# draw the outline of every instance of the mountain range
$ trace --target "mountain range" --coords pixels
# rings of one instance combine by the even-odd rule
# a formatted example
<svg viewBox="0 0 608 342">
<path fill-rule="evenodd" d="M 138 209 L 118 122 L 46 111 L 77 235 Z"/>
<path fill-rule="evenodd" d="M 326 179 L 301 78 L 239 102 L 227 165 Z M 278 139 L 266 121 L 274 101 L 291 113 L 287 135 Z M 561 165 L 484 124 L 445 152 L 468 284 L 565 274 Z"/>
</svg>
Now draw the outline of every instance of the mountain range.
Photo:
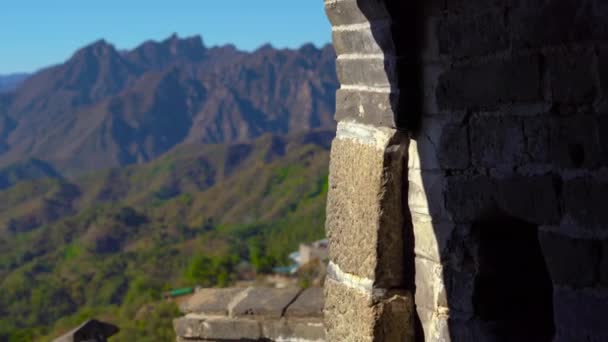
<svg viewBox="0 0 608 342">
<path fill-rule="evenodd" d="M 120 325 L 121 332 L 114 341 L 173 341 L 172 318 L 178 313 L 172 305 L 158 301 L 163 290 L 187 286 L 226 286 L 239 279 L 243 263 L 260 275 L 286 263 L 288 255 L 301 243 L 323 238 L 329 149 L 335 131 L 334 114 L 336 81 L 334 48 L 306 45 L 294 50 L 272 48 L 269 44 L 251 52 L 240 51 L 233 46 L 206 47 L 199 36 L 183 39 L 174 35 L 161 42 L 148 41 L 130 51 L 120 51 L 102 39 L 79 50 L 67 62 L 38 71 L 0 94 L 0 341 L 50 341 L 92 316 Z"/>
<path fill-rule="evenodd" d="M 0 75 L 0 93 L 8 92 L 13 91 L 30 75 L 26 73 L 14 73 L 12 74 L 4 75 Z"/>
<path fill-rule="evenodd" d="M 335 72 L 335 53 L 330 45 L 319 49 L 310 44 L 294 50 L 274 48 L 267 44 L 252 52 L 240 51 L 233 46 L 206 47 L 199 36 L 182 39 L 174 35 L 161 42 L 149 41 L 131 50 L 121 52 L 104 40 L 97 41 L 79 50 L 66 62 L 40 71 L 30 76 L 15 90 L 0 95 L 0 167 L 33 159 L 46 164 L 45 168 L 67 175 L 149 161 L 181 144 L 212 143 L 230 143 L 248 141 L 267 133 L 283 135 L 318 129 L 334 128 L 335 91 L 338 85 Z"/>
</svg>

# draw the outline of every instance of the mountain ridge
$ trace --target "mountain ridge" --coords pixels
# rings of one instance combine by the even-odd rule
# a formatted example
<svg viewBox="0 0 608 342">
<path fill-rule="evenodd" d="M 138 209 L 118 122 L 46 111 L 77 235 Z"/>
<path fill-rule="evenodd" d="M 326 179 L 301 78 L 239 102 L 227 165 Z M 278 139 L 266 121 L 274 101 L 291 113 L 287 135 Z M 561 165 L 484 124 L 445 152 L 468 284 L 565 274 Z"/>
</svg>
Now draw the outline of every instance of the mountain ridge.
<svg viewBox="0 0 608 342">
<path fill-rule="evenodd" d="M 266 133 L 289 134 L 315 129 L 334 129 L 335 91 L 338 85 L 335 73 L 335 54 L 329 45 L 319 49 L 308 43 L 297 49 L 276 49 L 268 45 L 251 52 L 240 51 L 232 46 L 206 47 L 200 36 L 183 38 L 174 35 L 162 41 L 146 41 L 130 51 L 119 51 L 105 40 L 99 40 L 76 51 L 67 62 L 41 70 L 29 77 L 19 88 L 0 99 L 0 167 L 31 158 L 45 161 L 61 172 L 69 175 L 81 172 L 145 162 L 153 159 L 182 143 L 227 143 L 252 140 Z"/>
</svg>

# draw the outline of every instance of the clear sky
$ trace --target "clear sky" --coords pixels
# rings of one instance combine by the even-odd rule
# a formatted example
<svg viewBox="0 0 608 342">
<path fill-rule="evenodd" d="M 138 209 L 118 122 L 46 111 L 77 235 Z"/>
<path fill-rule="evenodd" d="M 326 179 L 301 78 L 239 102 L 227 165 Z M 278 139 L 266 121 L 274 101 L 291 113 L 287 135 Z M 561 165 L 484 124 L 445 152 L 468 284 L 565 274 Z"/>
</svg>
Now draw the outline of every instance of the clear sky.
<svg viewBox="0 0 608 342">
<path fill-rule="evenodd" d="M 148 39 L 163 40 L 175 32 L 181 37 L 200 34 L 207 46 L 231 43 L 242 49 L 251 50 L 267 42 L 277 47 L 298 47 L 310 41 L 318 46 L 329 42 L 331 37 L 330 26 L 324 13 L 322 0 L 0 0 L 0 74 L 34 71 L 39 68 L 64 61 L 77 49 L 91 42 L 102 38 L 112 43 L 119 49 L 129 49 Z"/>
</svg>

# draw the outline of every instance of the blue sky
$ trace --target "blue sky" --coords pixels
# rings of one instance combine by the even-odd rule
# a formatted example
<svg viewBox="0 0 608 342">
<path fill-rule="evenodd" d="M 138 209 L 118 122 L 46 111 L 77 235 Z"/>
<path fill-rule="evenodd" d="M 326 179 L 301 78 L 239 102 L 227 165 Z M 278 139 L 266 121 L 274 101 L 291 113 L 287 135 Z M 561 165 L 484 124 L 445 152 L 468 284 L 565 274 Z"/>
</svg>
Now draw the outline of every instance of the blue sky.
<svg viewBox="0 0 608 342">
<path fill-rule="evenodd" d="M 319 46 L 329 42 L 331 37 L 330 26 L 324 14 L 323 0 L 102 0 L 19 0 L 17 1 L 0 1 L 0 74 L 34 71 L 39 68 L 64 61 L 77 49 L 102 37 L 120 49 L 129 49 L 148 39 L 161 40 L 175 32 L 181 37 L 200 34 L 207 46 L 231 43 L 242 49 L 251 50 L 267 42 L 277 47 L 297 47 L 309 41 Z"/>
</svg>

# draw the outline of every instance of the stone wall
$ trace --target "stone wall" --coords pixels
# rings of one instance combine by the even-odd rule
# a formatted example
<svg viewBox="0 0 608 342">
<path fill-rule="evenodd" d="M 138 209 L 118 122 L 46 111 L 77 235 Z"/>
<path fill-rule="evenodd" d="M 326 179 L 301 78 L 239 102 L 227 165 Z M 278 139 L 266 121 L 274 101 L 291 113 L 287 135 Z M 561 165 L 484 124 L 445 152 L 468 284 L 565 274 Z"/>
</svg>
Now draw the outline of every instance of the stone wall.
<svg viewBox="0 0 608 342">
<path fill-rule="evenodd" d="M 608 270 L 608 134 L 608 2 L 600 0 L 496 0 L 492 1 L 452 0 L 403 1 L 391 0 L 326 0 L 325 8 L 333 27 L 333 38 L 338 57 L 338 73 L 342 86 L 337 95 L 338 132 L 332 148 L 327 223 L 331 260 L 326 288 L 326 324 L 329 341 L 408 341 L 412 339 L 466 341 L 511 340 L 608 341 Z"/>
<path fill-rule="evenodd" d="M 178 341 L 246 341 L 321 342 L 325 341 L 325 332 L 322 313 L 323 303 L 323 293 L 321 288 L 311 288 L 304 290 L 293 288 L 280 289 L 268 288 L 229 288 L 225 289 L 202 289 L 180 306 L 181 311 L 186 315 L 175 320 L 174 325 Z"/>
</svg>

